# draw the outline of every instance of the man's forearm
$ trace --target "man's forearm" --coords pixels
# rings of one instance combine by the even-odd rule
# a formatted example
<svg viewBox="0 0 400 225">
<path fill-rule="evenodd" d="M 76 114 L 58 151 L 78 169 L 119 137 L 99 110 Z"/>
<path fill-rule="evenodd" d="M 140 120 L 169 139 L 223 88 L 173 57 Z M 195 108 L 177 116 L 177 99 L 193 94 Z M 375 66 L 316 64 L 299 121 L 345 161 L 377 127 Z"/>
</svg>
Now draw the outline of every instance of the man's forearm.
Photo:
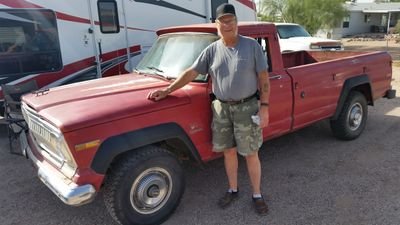
<svg viewBox="0 0 400 225">
<path fill-rule="evenodd" d="M 269 104 L 270 88 L 269 75 L 267 71 L 262 71 L 258 76 L 259 82 L 259 86 L 260 102 Z"/>
<path fill-rule="evenodd" d="M 169 93 L 181 88 L 196 78 L 198 74 L 195 70 L 191 69 L 187 69 L 171 84 L 169 86 L 167 89 Z"/>
</svg>

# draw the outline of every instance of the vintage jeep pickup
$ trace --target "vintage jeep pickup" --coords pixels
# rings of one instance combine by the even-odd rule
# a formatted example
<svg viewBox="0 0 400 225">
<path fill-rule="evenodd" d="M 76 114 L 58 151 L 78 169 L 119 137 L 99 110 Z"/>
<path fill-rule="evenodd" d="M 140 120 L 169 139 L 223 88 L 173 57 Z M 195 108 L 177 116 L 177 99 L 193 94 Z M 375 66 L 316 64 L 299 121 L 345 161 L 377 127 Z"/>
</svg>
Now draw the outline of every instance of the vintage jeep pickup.
<svg viewBox="0 0 400 225">
<path fill-rule="evenodd" d="M 166 28 L 158 31 L 159 39 L 139 64 L 134 73 L 72 84 L 23 96 L 22 103 L 24 116 L 30 131 L 21 135 L 22 151 L 37 166 L 39 178 L 65 203 L 76 206 L 89 203 L 102 188 L 105 204 L 114 219 L 122 224 L 156 224 L 165 221 L 178 205 L 184 190 L 184 172 L 181 166 L 182 160 L 190 160 L 197 163 L 209 161 L 220 156 L 212 152 L 211 133 L 211 80 L 207 74 L 200 75 L 192 82 L 183 88 L 174 92 L 164 100 L 157 102 L 146 99 L 149 91 L 165 87 L 186 68 L 191 65 L 200 52 L 209 44 L 218 39 L 215 24 L 201 24 Z M 270 105 L 270 125 L 262 131 L 266 140 L 294 131 L 324 119 L 330 120 L 333 135 L 340 139 L 349 140 L 356 138 L 361 134 L 366 124 L 369 105 L 373 106 L 375 100 L 382 97 L 393 98 L 396 92 L 391 87 L 392 74 L 390 54 L 383 52 L 309 52 L 303 51 L 281 54 L 275 25 L 268 22 L 239 23 L 240 34 L 254 38 L 260 43 L 268 57 L 271 88 Z"/>
</svg>

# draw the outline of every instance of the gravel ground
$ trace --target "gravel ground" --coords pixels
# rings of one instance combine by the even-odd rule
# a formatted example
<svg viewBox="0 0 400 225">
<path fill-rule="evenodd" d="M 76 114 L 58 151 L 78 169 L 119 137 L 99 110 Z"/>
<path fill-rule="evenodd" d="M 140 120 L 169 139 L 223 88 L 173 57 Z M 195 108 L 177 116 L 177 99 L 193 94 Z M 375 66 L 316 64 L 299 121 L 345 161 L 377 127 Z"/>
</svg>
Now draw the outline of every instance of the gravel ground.
<svg viewBox="0 0 400 225">
<path fill-rule="evenodd" d="M 299 131 L 265 143 L 260 154 L 263 167 L 263 177 L 262 184 L 271 212 L 265 217 L 256 217 L 251 207 L 249 182 L 243 160 L 240 161 L 239 180 L 242 195 L 233 207 L 223 210 L 217 209 L 216 200 L 225 189 L 226 183 L 222 159 L 208 163 L 203 170 L 189 165 L 185 166 L 186 190 L 181 203 L 174 214 L 163 224 L 170 225 L 184 224 L 191 225 L 208 224 L 212 225 L 229 224 L 235 225 L 244 224 L 275 224 L 279 225 L 316 224 L 375 224 L 386 225 L 400 223 L 400 141 L 400 92 L 398 98 L 391 100 L 382 99 L 376 102 L 376 107 L 369 107 L 369 119 L 365 130 L 361 137 L 351 142 L 339 141 L 331 136 L 328 121 L 323 121 Z M 0 224 L 71 225 L 115 224 L 106 211 L 101 192 L 93 203 L 80 207 L 70 207 L 65 205 L 37 179 L 35 172 L 29 161 L 21 157 L 9 154 L 5 131 L 2 127 L 0 134 L 0 210 Z M 395 88 L 400 91 L 400 67 L 393 67 Z"/>
<path fill-rule="evenodd" d="M 400 43 L 396 43 L 396 41 L 394 40 L 388 40 L 390 41 L 383 40 L 361 41 L 352 41 L 348 38 L 343 38 L 342 42 L 345 48 L 345 50 L 353 50 L 372 51 L 376 50 L 381 51 L 387 51 L 391 54 L 392 58 L 396 61 L 400 60 Z"/>
</svg>

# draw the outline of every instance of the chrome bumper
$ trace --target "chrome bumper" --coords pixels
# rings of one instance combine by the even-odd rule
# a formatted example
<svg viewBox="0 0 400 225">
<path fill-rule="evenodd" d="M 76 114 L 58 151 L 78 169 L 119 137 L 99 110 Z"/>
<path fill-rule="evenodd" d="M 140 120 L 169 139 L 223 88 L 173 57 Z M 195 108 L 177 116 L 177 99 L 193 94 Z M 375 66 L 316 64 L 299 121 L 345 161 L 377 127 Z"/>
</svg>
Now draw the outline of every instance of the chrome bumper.
<svg viewBox="0 0 400 225">
<path fill-rule="evenodd" d="M 27 141 L 27 138 L 24 132 L 20 132 L 23 133 L 20 138 L 21 143 L 25 140 L 26 145 L 22 145 L 22 151 L 27 158 L 29 158 L 38 169 L 38 176 L 43 183 L 67 205 L 76 206 L 86 204 L 92 201 L 96 195 L 96 191 L 93 185 L 89 184 L 79 186 L 66 177 L 54 168 L 48 163 L 39 161 L 32 152 L 32 151 Z"/>
</svg>

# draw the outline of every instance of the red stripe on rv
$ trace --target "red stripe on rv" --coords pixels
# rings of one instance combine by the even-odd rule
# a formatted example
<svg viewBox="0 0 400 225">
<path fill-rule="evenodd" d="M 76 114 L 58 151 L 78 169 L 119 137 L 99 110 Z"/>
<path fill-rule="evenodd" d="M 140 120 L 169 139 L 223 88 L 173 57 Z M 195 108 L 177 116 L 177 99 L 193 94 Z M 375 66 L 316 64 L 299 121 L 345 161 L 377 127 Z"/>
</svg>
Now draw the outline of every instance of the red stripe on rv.
<svg viewBox="0 0 400 225">
<path fill-rule="evenodd" d="M 2 0 L 1 2 L 2 4 L 12 8 L 44 8 L 43 6 L 37 5 L 30 2 L 25 1 L 21 0 L 15 1 L 17 0 Z M 74 16 L 59 12 L 56 11 L 56 15 L 58 19 L 74 22 L 76 22 L 90 24 L 90 20 L 88 19 Z"/>
<path fill-rule="evenodd" d="M 93 56 L 88 58 L 87 58 L 64 66 L 63 70 L 59 72 L 51 73 L 43 73 L 36 77 L 35 79 L 37 80 L 39 87 L 41 87 L 60 79 L 64 77 L 95 65 L 95 57 Z M 126 55 L 126 48 L 122 48 L 124 49 L 119 49 L 114 51 L 103 54 L 103 60 L 105 61 L 118 57 L 118 55 Z M 135 45 L 137 46 L 131 46 L 130 48 L 131 52 L 138 51 L 140 51 L 140 45 Z M 114 56 L 115 57 L 110 57 L 110 56 Z"/>
<path fill-rule="evenodd" d="M 1 4 L 5 5 L 12 8 L 45 8 L 45 7 L 21 0 L 15 1 L 17 0 L 1 0 Z M 90 19 L 74 16 L 60 12 L 56 11 L 55 12 L 58 19 L 73 22 L 81 23 L 90 24 Z M 146 31 L 151 32 L 156 32 L 153 30 L 149 30 L 140 28 L 128 27 L 126 28 L 132 30 Z M 100 25 L 100 21 L 94 21 L 95 25 Z M 125 26 L 121 26 L 122 29 Z"/>
<path fill-rule="evenodd" d="M 250 8 L 254 10 L 256 10 L 256 4 L 251 0 L 236 0 L 239 2 Z"/>
<path fill-rule="evenodd" d="M 73 74 L 90 67 L 95 66 L 95 57 L 93 56 L 88 58 L 80 60 L 64 66 L 62 70 L 58 72 L 46 73 L 39 74 L 39 75 L 31 79 L 20 82 L 23 83 L 33 79 L 36 80 L 39 87 L 42 87 L 54 82 L 67 76 Z M 126 54 L 126 48 L 122 48 L 124 49 L 120 49 L 110 52 L 106 53 L 105 55 L 115 55 L 115 53 L 124 53 L 125 56 Z M 130 46 L 130 52 L 136 52 L 141 50 L 141 49 L 140 45 Z M 3 95 L 1 90 L 0 93 L 0 99 L 3 99 Z M 117 75 L 115 74 L 111 74 L 108 71 L 107 75 Z M 124 73 L 127 72 L 123 70 L 120 72 Z M 120 64 L 116 66 L 121 66 Z"/>
<path fill-rule="evenodd" d="M 103 54 L 102 57 L 103 61 L 107 61 L 114 58 L 128 54 L 126 48 L 122 48 L 124 49 L 121 49 L 114 51 Z M 137 52 L 139 52 L 141 49 L 142 48 L 138 45 L 130 47 L 130 53 Z"/>
<path fill-rule="evenodd" d="M 90 20 L 85 18 L 82 18 L 70 15 L 64 13 L 56 12 L 57 18 L 62 20 L 74 22 L 90 24 Z"/>
<path fill-rule="evenodd" d="M 11 0 L 2 0 L 1 3 L 2 4 L 8 6 L 12 8 L 44 8 L 40 6 L 29 2 L 20 0 L 21 1 Z"/>
</svg>

